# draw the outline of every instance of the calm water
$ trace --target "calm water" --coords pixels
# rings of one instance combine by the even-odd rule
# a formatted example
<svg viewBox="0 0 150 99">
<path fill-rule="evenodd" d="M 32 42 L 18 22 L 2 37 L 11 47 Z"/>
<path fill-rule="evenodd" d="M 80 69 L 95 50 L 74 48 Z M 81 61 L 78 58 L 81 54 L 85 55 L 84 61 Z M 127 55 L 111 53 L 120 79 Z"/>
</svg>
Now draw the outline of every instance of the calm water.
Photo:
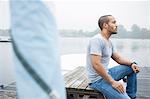
<svg viewBox="0 0 150 99">
<path fill-rule="evenodd" d="M 119 52 L 125 57 L 129 58 L 138 62 L 140 66 L 145 67 L 147 66 L 150 67 L 150 40 L 143 40 L 121 39 L 112 39 L 113 42 Z M 62 64 L 64 64 L 68 63 L 68 61 L 72 64 L 78 63 L 77 62 L 78 60 L 79 64 L 81 61 L 83 62 L 84 60 L 80 60 L 83 58 L 81 56 L 80 59 L 77 55 L 77 57 L 72 56 L 72 54 L 78 54 L 76 55 L 85 54 L 86 52 L 86 47 L 88 43 L 89 39 L 90 38 L 60 38 L 59 43 L 60 41 L 60 50 L 61 58 L 62 62 L 67 62 Z M 14 78 L 12 63 L 11 52 L 11 42 L 0 42 L 0 84 L 7 84 L 15 81 Z M 68 68 L 71 68 L 75 65 L 71 65 L 68 67 L 62 67 L 62 70 L 64 70 Z M 66 55 L 71 55 L 67 58 L 68 57 L 61 57 Z M 74 58 L 69 58 L 72 57 Z"/>
<path fill-rule="evenodd" d="M 13 70 L 12 63 L 12 58 L 11 53 L 12 55 L 11 50 L 11 43 L 9 42 L 0 42 L 0 84 L 7 84 L 15 81 L 14 78 Z"/>
<path fill-rule="evenodd" d="M 148 39 L 112 39 L 112 41 L 118 52 L 125 57 L 138 62 L 139 65 L 143 67 L 143 66 L 147 66 L 150 67 L 150 40 Z M 60 45 L 61 55 L 72 54 L 79 54 L 86 53 L 86 47 L 88 43 L 89 39 L 90 38 L 61 38 L 60 41 Z"/>
</svg>

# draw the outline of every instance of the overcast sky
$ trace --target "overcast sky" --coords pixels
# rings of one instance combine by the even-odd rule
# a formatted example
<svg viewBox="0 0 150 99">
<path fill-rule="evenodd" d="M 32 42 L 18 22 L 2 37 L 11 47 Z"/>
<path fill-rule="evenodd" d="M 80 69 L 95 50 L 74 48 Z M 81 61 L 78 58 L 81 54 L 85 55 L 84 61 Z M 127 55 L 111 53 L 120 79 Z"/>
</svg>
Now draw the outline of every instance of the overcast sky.
<svg viewBox="0 0 150 99">
<path fill-rule="evenodd" d="M 133 24 L 136 24 L 142 27 L 150 29 L 150 7 L 150 2 L 148 5 L 148 1 L 92 1 L 88 1 L 79 2 L 81 1 L 74 2 L 76 1 L 72 2 L 67 1 L 65 2 L 57 2 L 55 3 L 56 9 L 56 16 L 58 23 L 58 27 L 62 29 L 78 29 L 91 30 L 91 31 L 96 29 L 97 27 L 98 29 L 97 22 L 98 20 L 101 15 L 109 14 L 113 15 L 116 19 L 118 24 L 121 24 L 125 26 L 125 28 L 130 29 Z"/>
<path fill-rule="evenodd" d="M 9 6 L 7 5 L 9 5 L 7 1 L 0 1 L 0 29 L 6 29 L 10 28 L 10 17 L 9 14 L 10 16 Z"/>
<path fill-rule="evenodd" d="M 61 29 L 81 29 L 86 31 L 92 31 L 98 28 L 97 22 L 100 16 L 102 15 L 109 14 L 113 15 L 116 19 L 118 24 L 121 24 L 125 26 L 125 28 L 130 29 L 133 24 L 136 24 L 141 27 L 150 29 L 150 2 L 146 1 L 147 0 L 143 1 L 114 1 L 116 0 L 110 1 L 88 1 L 90 0 L 86 1 L 85 0 L 83 1 L 58 1 L 54 1 L 55 9 L 55 14 L 57 22 L 58 28 Z M 10 20 L 9 16 L 10 14 L 8 4 L 9 6 L 8 2 L 0 1 L 0 28 L 6 29 L 4 28 L 10 28 Z"/>
</svg>

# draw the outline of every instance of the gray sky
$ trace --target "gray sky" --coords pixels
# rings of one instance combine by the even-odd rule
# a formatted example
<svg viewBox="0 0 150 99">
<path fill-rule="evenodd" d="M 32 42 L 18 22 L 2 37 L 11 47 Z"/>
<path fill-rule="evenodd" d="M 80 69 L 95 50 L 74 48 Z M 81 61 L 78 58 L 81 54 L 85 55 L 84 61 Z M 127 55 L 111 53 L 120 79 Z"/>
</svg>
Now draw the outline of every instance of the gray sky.
<svg viewBox="0 0 150 99">
<path fill-rule="evenodd" d="M 143 1 L 124 1 L 126 0 L 120 1 L 114 1 L 116 0 L 110 1 L 101 1 L 93 0 L 95 1 L 90 0 L 84 1 L 86 0 L 80 1 L 71 1 L 67 0 L 67 1 L 64 0 L 63 2 L 58 0 L 53 2 L 55 6 L 55 12 L 57 23 L 59 29 L 81 29 L 91 31 L 96 30 L 94 29 L 98 28 L 97 23 L 97 21 L 101 15 L 110 14 L 112 14 L 116 19 L 118 24 L 121 24 L 125 26 L 125 28 L 130 29 L 130 27 L 134 24 L 136 24 L 143 28 L 143 27 L 146 28 L 150 29 L 150 2 L 146 1 L 147 0 Z M 10 15 L 9 9 L 8 2 L 0 1 L 0 28 L 5 29 L 10 28 L 10 19 L 9 15 Z"/>
<path fill-rule="evenodd" d="M 150 4 L 150 2 L 148 5 L 148 1 L 81 1 L 77 1 L 71 2 L 67 1 L 65 2 L 55 2 L 56 12 L 56 16 L 58 23 L 59 30 L 60 29 L 80 29 L 92 31 L 98 28 L 97 23 L 97 21 L 101 15 L 109 14 L 113 15 L 116 19 L 118 24 L 121 24 L 125 26 L 125 28 L 130 29 L 133 24 L 137 24 L 138 26 L 150 29 L 150 19 L 147 18 L 150 18 L 150 9 L 148 12 L 148 8 Z"/>
</svg>

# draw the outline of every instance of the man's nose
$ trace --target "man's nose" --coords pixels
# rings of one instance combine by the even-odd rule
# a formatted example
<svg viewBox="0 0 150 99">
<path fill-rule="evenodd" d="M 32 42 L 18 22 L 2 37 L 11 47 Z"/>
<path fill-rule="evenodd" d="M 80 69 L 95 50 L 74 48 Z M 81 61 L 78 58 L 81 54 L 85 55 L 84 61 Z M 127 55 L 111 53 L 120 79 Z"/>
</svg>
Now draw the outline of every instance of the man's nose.
<svg viewBox="0 0 150 99">
<path fill-rule="evenodd" d="M 116 22 L 115 26 L 118 27 L 118 24 Z"/>
<path fill-rule="evenodd" d="M 115 26 L 117 29 L 118 25 L 118 24 L 116 24 Z"/>
</svg>

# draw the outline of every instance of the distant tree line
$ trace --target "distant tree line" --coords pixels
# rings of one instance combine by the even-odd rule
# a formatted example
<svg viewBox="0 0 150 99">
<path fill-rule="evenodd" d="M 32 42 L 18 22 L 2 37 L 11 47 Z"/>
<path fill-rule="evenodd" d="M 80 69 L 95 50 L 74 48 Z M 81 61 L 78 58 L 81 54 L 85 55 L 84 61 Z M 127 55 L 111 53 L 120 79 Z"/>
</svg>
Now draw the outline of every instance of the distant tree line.
<svg viewBox="0 0 150 99">
<path fill-rule="evenodd" d="M 116 35 L 114 35 L 111 37 L 116 38 L 127 38 L 142 39 L 150 39 L 150 30 L 146 28 L 141 28 L 135 24 L 133 25 L 132 26 L 130 31 L 126 29 L 123 25 L 119 25 L 118 28 L 118 34 Z M 92 32 L 80 30 L 59 30 L 60 36 L 63 37 L 90 37 L 94 36 L 94 35 L 99 33 L 100 31 L 101 30 L 97 29 L 93 31 Z M 3 30 L 5 29 L 0 29 L 0 36 L 10 36 L 10 34 L 11 30 L 9 29 L 7 29 Z"/>
<path fill-rule="evenodd" d="M 111 36 L 114 38 L 126 38 L 141 39 L 150 39 L 150 30 L 146 28 L 141 28 L 135 24 L 133 25 L 132 26 L 130 31 L 128 31 L 123 25 L 119 25 L 118 28 L 118 34 L 116 35 Z M 65 37 L 91 37 L 100 32 L 100 31 L 101 30 L 97 29 L 93 31 L 92 32 L 80 30 L 59 30 L 60 36 Z"/>
</svg>

